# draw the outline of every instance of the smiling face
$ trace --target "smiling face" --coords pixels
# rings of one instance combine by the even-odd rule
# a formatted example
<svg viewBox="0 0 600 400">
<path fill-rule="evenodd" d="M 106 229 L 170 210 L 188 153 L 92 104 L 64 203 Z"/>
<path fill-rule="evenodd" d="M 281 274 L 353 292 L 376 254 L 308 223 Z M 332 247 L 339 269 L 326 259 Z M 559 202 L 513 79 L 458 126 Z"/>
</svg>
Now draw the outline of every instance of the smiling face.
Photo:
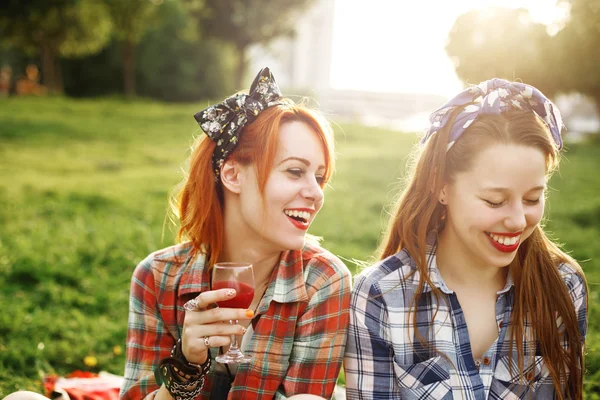
<svg viewBox="0 0 600 400">
<path fill-rule="evenodd" d="M 324 178 L 326 167 L 323 145 L 316 133 L 307 124 L 297 121 L 283 123 L 280 129 L 277 150 L 271 171 L 268 177 L 263 194 L 260 193 L 254 165 L 242 166 L 242 184 L 240 194 L 240 216 L 242 224 L 253 236 L 275 251 L 281 251 L 302 248 L 307 230 L 323 204 L 324 197 L 322 188 L 325 184 Z"/>
<path fill-rule="evenodd" d="M 447 205 L 447 220 L 442 234 L 448 242 L 453 244 L 452 251 L 459 255 L 466 261 L 478 266 L 504 267 L 513 260 L 521 243 L 529 237 L 543 216 L 544 208 L 544 193 L 547 178 L 546 161 L 543 153 L 536 148 L 512 144 L 494 144 L 481 151 L 473 160 L 470 168 L 466 171 L 457 173 L 452 182 L 444 186 L 439 198 Z"/>
</svg>

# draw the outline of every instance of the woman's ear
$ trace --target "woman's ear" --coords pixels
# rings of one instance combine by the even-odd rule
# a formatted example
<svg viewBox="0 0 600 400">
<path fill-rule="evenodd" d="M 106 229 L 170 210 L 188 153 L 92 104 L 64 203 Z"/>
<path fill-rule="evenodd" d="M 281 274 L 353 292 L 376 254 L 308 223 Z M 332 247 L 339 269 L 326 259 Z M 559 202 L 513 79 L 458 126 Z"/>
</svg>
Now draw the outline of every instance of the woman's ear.
<svg viewBox="0 0 600 400">
<path fill-rule="evenodd" d="M 441 204 L 446 205 L 447 205 L 448 197 L 448 186 L 449 185 L 445 184 L 444 185 L 438 194 L 438 200 Z"/>
<path fill-rule="evenodd" d="M 221 168 L 220 179 L 224 187 L 230 191 L 237 194 L 241 193 L 241 172 L 242 166 L 237 162 L 233 160 L 228 160 L 223 163 Z"/>
</svg>

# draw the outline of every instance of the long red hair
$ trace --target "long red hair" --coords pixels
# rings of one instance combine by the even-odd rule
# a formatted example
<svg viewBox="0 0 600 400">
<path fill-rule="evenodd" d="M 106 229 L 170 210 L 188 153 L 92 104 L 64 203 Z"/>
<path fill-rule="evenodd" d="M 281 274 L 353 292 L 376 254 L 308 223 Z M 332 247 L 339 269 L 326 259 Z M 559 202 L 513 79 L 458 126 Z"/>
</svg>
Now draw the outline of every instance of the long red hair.
<svg viewBox="0 0 600 400">
<path fill-rule="evenodd" d="M 540 150 L 545 156 L 548 176 L 558 167 L 559 155 L 547 126 L 532 112 L 513 112 L 500 115 L 479 117 L 447 151 L 449 132 L 452 122 L 461 109 L 454 111 L 445 127 L 429 139 L 418 155 L 406 188 L 400 195 L 379 251 L 382 260 L 405 248 L 415 260 L 420 276 L 419 286 L 412 302 L 413 309 L 419 301 L 425 282 L 431 287 L 435 296 L 441 298 L 441 292 L 430 281 L 426 256 L 426 238 L 429 231 L 444 229 L 444 206 L 438 202 L 438 195 L 445 182 L 451 182 L 456 173 L 468 170 L 475 155 L 483 149 L 495 143 L 510 143 L 532 147 Z M 540 350 L 552 376 L 558 397 L 564 399 L 559 383 L 567 381 L 567 398 L 582 399 L 584 358 L 577 317 L 567 288 L 557 266 L 562 263 L 570 264 L 585 281 L 584 274 L 576 261 L 565 253 L 545 235 L 542 227 L 537 226 L 531 236 L 522 243 L 515 258 L 508 267 L 514 279 L 515 299 L 510 323 L 511 329 L 511 342 L 516 346 L 519 369 L 524 371 L 524 328 L 527 323 L 531 325 Z M 564 333 L 556 329 L 557 317 L 561 317 L 565 327 Z M 561 335 L 566 335 L 569 344 L 566 350 L 561 343 Z M 416 331 L 416 313 L 412 312 Z M 425 338 L 417 337 L 425 345 Z"/>
<path fill-rule="evenodd" d="M 191 241 L 194 252 L 202 251 L 208 254 L 207 266 L 213 265 L 218 259 L 223 247 L 224 233 L 222 184 L 216 182 L 212 167 L 212 155 L 216 144 L 203 134 L 194 143 L 190 161 L 189 170 L 180 186 L 180 191 L 171 198 L 171 209 L 180 223 L 177 241 Z M 265 186 L 273 165 L 278 146 L 280 129 L 283 124 L 295 121 L 303 122 L 312 128 L 322 142 L 326 169 L 324 173 L 323 186 L 330 179 L 335 164 L 333 132 L 329 123 L 320 113 L 301 104 L 296 104 L 286 99 L 283 104 L 271 107 L 260 113 L 254 121 L 243 128 L 236 149 L 228 156 L 244 165 L 255 165 L 260 193 L 264 193 Z"/>
</svg>

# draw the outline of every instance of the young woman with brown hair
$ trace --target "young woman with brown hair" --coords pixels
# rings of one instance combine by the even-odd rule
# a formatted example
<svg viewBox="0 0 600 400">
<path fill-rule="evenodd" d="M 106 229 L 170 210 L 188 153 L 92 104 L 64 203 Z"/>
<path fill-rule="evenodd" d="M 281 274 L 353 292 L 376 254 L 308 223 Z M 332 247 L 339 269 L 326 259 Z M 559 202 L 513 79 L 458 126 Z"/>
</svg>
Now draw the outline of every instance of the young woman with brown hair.
<svg viewBox="0 0 600 400">
<path fill-rule="evenodd" d="M 558 165 L 562 123 L 558 110 L 542 93 L 529 85 L 494 79 L 465 90 L 431 116 L 431 127 L 425 136 L 407 187 L 401 194 L 381 247 L 380 261 L 357 276 L 353 290 L 349 333 L 344 363 L 348 399 L 582 399 L 584 346 L 587 323 L 587 293 L 585 277 L 579 265 L 548 238 L 541 227 L 548 179 Z"/>
</svg>

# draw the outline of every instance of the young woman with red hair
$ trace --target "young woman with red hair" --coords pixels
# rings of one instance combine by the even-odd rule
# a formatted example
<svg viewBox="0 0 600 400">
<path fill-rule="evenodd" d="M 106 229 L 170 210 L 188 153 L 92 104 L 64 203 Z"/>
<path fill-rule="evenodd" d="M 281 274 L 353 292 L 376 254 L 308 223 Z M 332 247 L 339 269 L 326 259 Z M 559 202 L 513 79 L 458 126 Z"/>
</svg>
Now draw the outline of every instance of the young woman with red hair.
<svg viewBox="0 0 600 400">
<path fill-rule="evenodd" d="M 239 93 L 196 114 L 196 119 L 207 136 L 197 141 L 192 152 L 188 174 L 173 205 L 181 224 L 178 237 L 180 244 L 152 253 L 135 268 L 131 284 L 125 375 L 120 399 L 289 399 L 306 400 L 332 397 L 341 367 L 349 318 L 351 274 L 340 260 L 319 245 L 315 238 L 307 235 L 307 230 L 323 205 L 323 190 L 334 169 L 334 146 L 332 128 L 319 113 L 282 97 L 270 71 L 266 68 L 259 72 L 247 95 Z M 214 265 L 221 262 L 253 264 L 254 295 L 248 309 L 218 308 L 215 303 L 234 299 L 238 293 L 232 289 L 213 289 L 210 275 Z M 222 364 L 213 360 L 230 346 L 233 337 L 242 336 L 241 351 L 252 360 L 246 363 Z M 31 392 L 17 392 L 7 397 L 12 400 L 37 400 L 46 398 Z"/>
<path fill-rule="evenodd" d="M 324 203 L 323 189 L 335 168 L 332 129 L 320 114 L 282 97 L 271 73 L 266 68 L 259 72 L 248 94 L 237 94 L 195 115 L 206 136 L 196 143 L 191 156 L 189 172 L 174 204 L 181 223 L 179 237 L 182 243 L 151 254 L 136 267 L 132 280 L 125 380 L 121 393 L 121 399 L 225 399 L 271 399 L 306 394 L 328 398 L 332 396 L 341 365 L 346 338 L 351 277 L 344 264 L 307 235 L 307 230 Z M 248 309 L 214 308 L 214 303 L 235 298 L 236 292 L 230 289 L 212 290 L 211 269 L 216 262 L 240 262 L 253 264 L 255 287 L 254 297 Z M 214 361 L 215 356 L 229 347 L 231 334 L 242 337 L 241 350 L 253 360 L 243 364 L 224 364 Z"/>
<path fill-rule="evenodd" d="M 353 291 L 349 332 L 344 364 L 349 399 L 582 399 L 584 367 L 584 343 L 587 326 L 587 293 L 585 277 L 579 265 L 548 238 L 541 225 L 548 181 L 551 173 L 558 166 L 562 123 L 558 110 L 542 93 L 529 85 L 493 79 L 467 89 L 431 115 L 431 127 L 425 137 L 407 186 L 400 197 L 381 246 L 380 261 L 357 276 Z"/>
</svg>

